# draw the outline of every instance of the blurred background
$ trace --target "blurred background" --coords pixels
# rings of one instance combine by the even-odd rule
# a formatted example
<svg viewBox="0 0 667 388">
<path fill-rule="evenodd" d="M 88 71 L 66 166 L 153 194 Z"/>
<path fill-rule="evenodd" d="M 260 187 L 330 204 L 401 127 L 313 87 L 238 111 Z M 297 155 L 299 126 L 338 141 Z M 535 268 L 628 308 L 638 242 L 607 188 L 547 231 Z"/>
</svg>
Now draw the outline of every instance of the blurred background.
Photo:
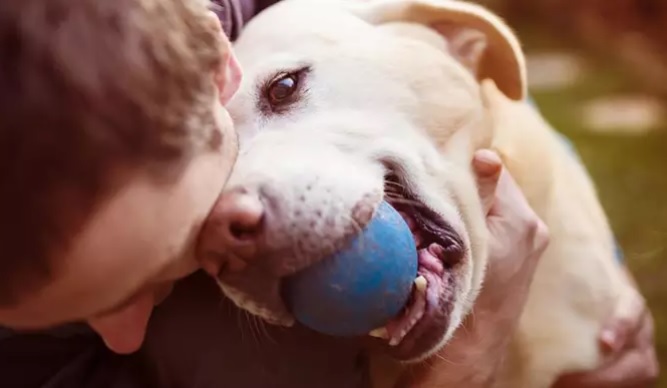
<svg viewBox="0 0 667 388">
<path fill-rule="evenodd" d="M 661 360 L 662 377 L 658 387 L 667 387 L 667 0 L 479 0 L 505 18 L 516 31 L 523 43 L 528 59 L 531 93 L 547 120 L 572 140 L 594 179 L 628 264 L 638 281 L 655 317 L 658 353 Z"/>
</svg>

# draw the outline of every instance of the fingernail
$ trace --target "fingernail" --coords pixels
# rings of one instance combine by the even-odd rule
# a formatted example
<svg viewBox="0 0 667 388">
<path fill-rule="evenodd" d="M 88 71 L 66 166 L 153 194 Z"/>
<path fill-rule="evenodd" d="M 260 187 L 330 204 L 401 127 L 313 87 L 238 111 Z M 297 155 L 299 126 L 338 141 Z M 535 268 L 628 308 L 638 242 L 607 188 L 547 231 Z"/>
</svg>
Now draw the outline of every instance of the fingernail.
<svg viewBox="0 0 667 388">
<path fill-rule="evenodd" d="M 492 176 L 496 174 L 500 171 L 501 167 L 501 162 L 499 156 L 493 151 L 484 149 L 476 152 L 474 156 L 474 166 L 478 174 L 486 176 Z"/>
<path fill-rule="evenodd" d="M 606 329 L 602 331 L 600 338 L 602 343 L 607 347 L 609 351 L 615 351 L 618 346 L 618 339 L 616 334 L 613 330 L 609 329 Z"/>
</svg>

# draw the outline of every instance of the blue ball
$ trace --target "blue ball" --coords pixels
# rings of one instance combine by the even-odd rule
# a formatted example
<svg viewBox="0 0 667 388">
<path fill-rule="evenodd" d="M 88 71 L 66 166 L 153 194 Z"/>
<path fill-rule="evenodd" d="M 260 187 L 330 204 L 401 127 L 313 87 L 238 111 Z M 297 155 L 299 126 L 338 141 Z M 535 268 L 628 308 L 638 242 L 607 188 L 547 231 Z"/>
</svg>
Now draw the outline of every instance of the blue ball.
<svg viewBox="0 0 667 388">
<path fill-rule="evenodd" d="M 366 335 L 372 330 L 382 326 L 398 315 L 408 301 L 417 272 L 417 251 L 411 231 L 399 213 L 388 203 L 382 202 L 368 225 L 344 249 L 287 279 L 285 291 L 286 300 L 296 320 L 308 327 L 321 333 L 337 336 L 351 336 Z"/>
</svg>

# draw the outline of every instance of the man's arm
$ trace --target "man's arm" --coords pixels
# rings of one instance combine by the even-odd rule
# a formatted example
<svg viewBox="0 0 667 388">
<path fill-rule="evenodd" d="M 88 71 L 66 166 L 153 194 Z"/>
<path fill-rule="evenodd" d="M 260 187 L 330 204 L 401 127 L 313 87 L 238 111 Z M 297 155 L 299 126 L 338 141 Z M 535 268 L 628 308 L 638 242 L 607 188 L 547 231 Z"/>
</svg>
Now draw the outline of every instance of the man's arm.
<svg viewBox="0 0 667 388">
<path fill-rule="evenodd" d="M 632 303 L 627 303 L 623 307 L 629 309 L 629 314 L 625 311 L 618 313 L 623 318 L 611 317 L 610 321 L 603 329 L 599 337 L 600 344 L 606 356 L 606 362 L 597 370 L 586 372 L 569 374 L 561 377 L 553 388 L 603 388 L 648 387 L 653 386 L 657 381 L 660 367 L 657 358 L 654 339 L 654 325 L 652 316 L 644 299 L 638 294 L 633 297 Z M 628 269 L 625 270 L 629 281 L 638 289 L 637 285 Z"/>
</svg>

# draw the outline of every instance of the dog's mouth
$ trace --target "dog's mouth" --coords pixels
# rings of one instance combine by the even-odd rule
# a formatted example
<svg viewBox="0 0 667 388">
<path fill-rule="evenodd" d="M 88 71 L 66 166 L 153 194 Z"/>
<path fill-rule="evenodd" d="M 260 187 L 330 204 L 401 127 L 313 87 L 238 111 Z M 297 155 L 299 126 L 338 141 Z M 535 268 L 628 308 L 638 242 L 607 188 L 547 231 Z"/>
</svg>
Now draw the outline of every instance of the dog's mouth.
<svg viewBox="0 0 667 388">
<path fill-rule="evenodd" d="M 418 252 L 418 275 L 415 281 L 410 299 L 400 315 L 384 326 L 371 332 L 371 336 L 381 339 L 387 351 L 395 357 L 402 360 L 416 360 L 433 352 L 442 342 L 450 323 L 450 316 L 457 295 L 456 268 L 465 258 L 465 246 L 460 236 L 446 220 L 422 201 L 403 184 L 396 174 L 389 174 L 385 179 L 385 198 L 403 217 L 412 232 Z"/>
</svg>

